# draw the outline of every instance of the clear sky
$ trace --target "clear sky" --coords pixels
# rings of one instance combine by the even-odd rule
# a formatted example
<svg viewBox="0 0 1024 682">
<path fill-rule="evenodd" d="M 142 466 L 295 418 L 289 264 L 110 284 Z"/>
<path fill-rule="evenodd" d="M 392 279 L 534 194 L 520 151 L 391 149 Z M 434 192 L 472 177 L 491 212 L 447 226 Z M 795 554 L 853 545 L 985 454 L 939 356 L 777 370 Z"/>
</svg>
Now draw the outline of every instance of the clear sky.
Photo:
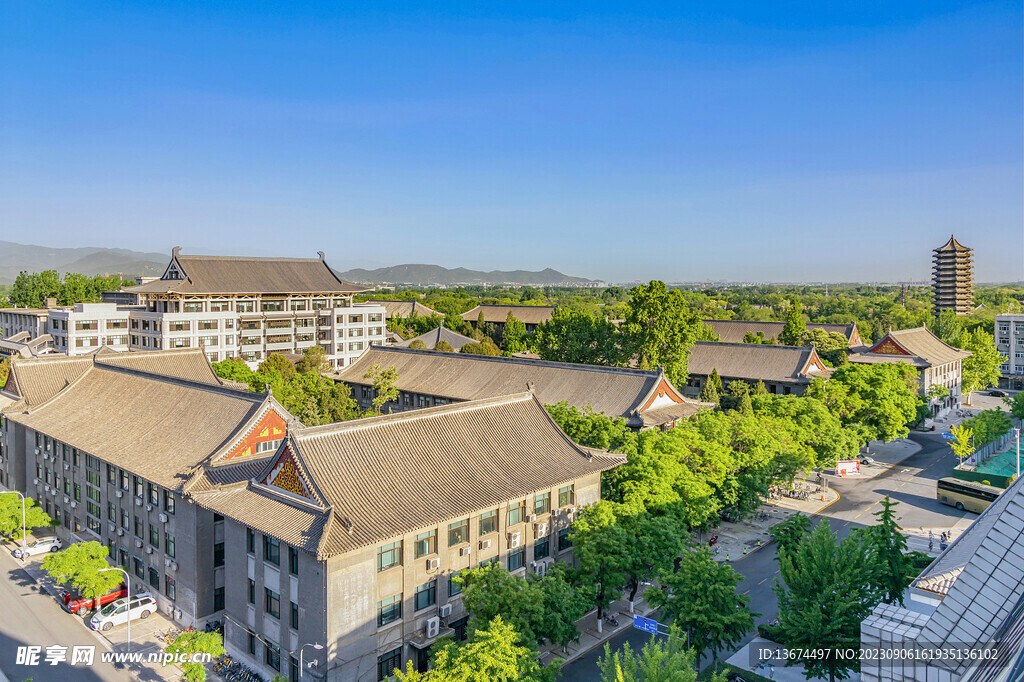
<svg viewBox="0 0 1024 682">
<path fill-rule="evenodd" d="M 179 244 L 185 253 L 313 255 L 323 249 L 336 267 L 426 263 L 482 269 L 549 268 L 597 279 L 899 280 L 928 278 L 930 252 L 952 233 L 975 250 L 976 275 L 982 282 L 1024 279 L 1022 3 L 943 0 L 563 3 L 551 2 L 371 3 L 275 2 L 59 2 L 12 0 L 0 6 L 0 239 L 58 246 L 114 246 L 162 253 Z"/>
</svg>

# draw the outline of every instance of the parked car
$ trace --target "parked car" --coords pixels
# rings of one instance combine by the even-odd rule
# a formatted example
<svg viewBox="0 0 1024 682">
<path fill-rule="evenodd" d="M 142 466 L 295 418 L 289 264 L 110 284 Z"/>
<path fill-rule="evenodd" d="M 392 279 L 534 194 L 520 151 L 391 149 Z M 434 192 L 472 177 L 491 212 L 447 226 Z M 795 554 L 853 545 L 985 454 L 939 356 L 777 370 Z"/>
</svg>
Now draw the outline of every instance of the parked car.
<svg viewBox="0 0 1024 682">
<path fill-rule="evenodd" d="M 1008 394 L 1003 391 L 999 390 L 991 390 L 989 393 L 990 396 L 995 397 L 1006 397 L 1007 395 Z"/>
<path fill-rule="evenodd" d="M 860 461 L 862 465 L 863 464 L 866 465 L 870 465 L 875 463 L 874 459 L 870 457 L 862 457 Z"/>
<path fill-rule="evenodd" d="M 65 591 L 60 594 L 60 598 L 66 611 L 79 615 L 84 615 L 89 611 L 98 609 L 116 600 L 127 596 L 127 592 L 125 587 L 122 583 L 107 593 L 95 598 L 86 598 L 80 595 L 70 591 Z"/>
<path fill-rule="evenodd" d="M 90 619 L 90 629 L 95 630 L 109 631 L 113 626 L 122 624 L 135 619 L 146 619 L 157 610 L 157 603 L 149 593 L 142 593 L 131 598 L 131 603 L 129 609 L 129 600 L 125 598 L 118 599 L 106 605 Z"/>
<path fill-rule="evenodd" d="M 21 559 L 30 557 L 31 556 L 48 552 L 56 552 L 60 550 L 62 546 L 62 541 L 58 538 L 52 537 L 38 539 L 27 544 L 24 548 L 20 546 L 14 550 L 13 554 L 15 558 Z"/>
</svg>

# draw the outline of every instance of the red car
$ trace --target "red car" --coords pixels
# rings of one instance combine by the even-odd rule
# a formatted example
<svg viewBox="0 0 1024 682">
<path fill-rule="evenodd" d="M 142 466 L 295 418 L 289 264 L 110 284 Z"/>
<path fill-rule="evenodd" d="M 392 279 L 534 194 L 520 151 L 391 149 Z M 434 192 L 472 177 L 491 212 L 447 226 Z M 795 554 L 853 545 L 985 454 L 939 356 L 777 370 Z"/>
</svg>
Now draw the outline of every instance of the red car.
<svg viewBox="0 0 1024 682">
<path fill-rule="evenodd" d="M 127 596 L 127 592 L 124 585 L 122 584 L 109 592 L 94 599 L 82 597 L 71 592 L 62 592 L 60 596 L 63 606 L 66 611 L 80 615 L 84 615 L 90 611 L 98 609 L 115 600 Z"/>
</svg>

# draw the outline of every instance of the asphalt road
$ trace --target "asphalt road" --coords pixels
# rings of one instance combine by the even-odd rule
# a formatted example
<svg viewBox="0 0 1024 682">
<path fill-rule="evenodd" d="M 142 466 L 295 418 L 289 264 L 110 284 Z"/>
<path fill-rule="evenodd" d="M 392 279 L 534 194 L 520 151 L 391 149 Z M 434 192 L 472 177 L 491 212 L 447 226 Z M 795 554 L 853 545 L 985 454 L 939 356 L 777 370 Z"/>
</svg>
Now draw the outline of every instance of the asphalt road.
<svg viewBox="0 0 1024 682">
<path fill-rule="evenodd" d="M 830 485 L 840 493 L 840 499 L 822 511 L 819 516 L 828 520 L 833 530 L 843 538 L 854 528 L 872 524 L 875 520 L 871 513 L 881 508 L 878 503 L 886 494 L 900 503 L 896 510 L 900 526 L 910 528 L 926 527 L 948 528 L 965 516 L 977 516 L 939 503 L 935 498 L 936 479 L 951 475 L 956 460 L 939 434 L 914 432 L 909 437 L 923 447 L 920 451 L 877 477 L 865 480 L 831 478 Z M 774 543 L 733 563 L 734 569 L 745 577 L 737 589 L 751 597 L 751 610 L 762 615 L 755 619 L 756 624 L 766 623 L 775 617 L 777 609 L 775 594 L 772 589 L 777 571 Z M 585 654 L 564 667 L 560 679 L 564 682 L 588 682 L 598 678 L 597 659 L 603 655 L 603 646 Z M 609 639 L 613 650 L 628 642 L 635 651 L 641 649 L 651 636 L 631 628 Z M 747 643 L 757 633 L 751 633 L 740 645 Z M 814 517 L 811 525 L 817 525 L 819 518 Z M 731 653 L 719 656 L 727 659 Z"/>
<path fill-rule="evenodd" d="M 126 682 L 133 679 L 128 673 L 118 670 L 111 664 L 100 662 L 101 652 L 107 651 L 84 625 L 82 619 L 64 612 L 51 594 L 40 593 L 38 587 L 5 548 L 0 548 L 0 662 L 0 669 L 13 682 L 21 682 L 31 677 L 36 682 L 66 682 L 71 679 L 77 682 Z M 95 659 L 92 666 L 77 665 L 72 667 L 65 663 L 52 666 L 44 663 L 45 646 L 58 645 L 66 647 L 69 660 L 74 646 L 95 646 Z M 33 666 L 17 665 L 17 652 L 18 646 L 44 646 L 39 665 Z"/>
</svg>

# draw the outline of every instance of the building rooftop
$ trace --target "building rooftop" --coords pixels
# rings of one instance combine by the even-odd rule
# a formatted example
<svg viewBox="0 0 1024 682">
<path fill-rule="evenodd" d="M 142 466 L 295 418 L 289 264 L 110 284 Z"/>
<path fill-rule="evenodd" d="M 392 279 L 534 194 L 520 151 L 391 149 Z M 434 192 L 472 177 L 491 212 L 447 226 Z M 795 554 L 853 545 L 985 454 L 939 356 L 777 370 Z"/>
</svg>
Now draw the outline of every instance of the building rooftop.
<svg viewBox="0 0 1024 682">
<path fill-rule="evenodd" d="M 649 425 L 643 414 L 671 404 L 681 416 L 690 416 L 704 405 L 687 399 L 667 380 L 663 372 L 524 359 L 471 355 L 375 346 L 367 350 L 357 361 L 333 377 L 350 384 L 371 385 L 364 377 L 370 366 L 395 367 L 398 373 L 397 387 L 403 391 L 444 397 L 456 400 L 474 400 L 520 392 L 532 385 L 539 400 L 547 405 L 563 401 L 580 409 L 588 407 L 612 417 L 623 417 L 630 426 L 637 428 Z M 656 415 L 647 415 L 648 421 Z"/>
<path fill-rule="evenodd" d="M 437 328 L 413 338 L 399 342 L 395 347 L 408 348 L 414 341 L 418 340 L 422 342 L 427 349 L 433 349 L 439 341 L 444 340 L 456 351 L 460 350 L 465 343 L 475 343 L 476 340 L 453 331 L 447 328 L 442 325 Z"/>
<path fill-rule="evenodd" d="M 698 341 L 690 351 L 688 369 L 690 373 L 705 376 L 716 370 L 721 377 L 736 378 L 754 382 L 758 380 L 805 384 L 815 377 L 830 377 L 832 370 L 821 361 L 813 347 L 802 347 L 762 344 L 710 342 Z"/>
<path fill-rule="evenodd" d="M 950 238 L 944 245 L 932 250 L 936 253 L 945 252 L 971 252 L 973 249 L 964 246 L 956 240 L 954 235 L 951 234 Z"/>
<path fill-rule="evenodd" d="M 340 279 L 326 262 L 322 251 L 316 259 L 290 258 L 223 257 L 180 254 L 180 247 L 175 247 L 168 267 L 160 279 L 125 288 L 126 292 L 144 294 L 174 293 L 179 294 L 281 295 L 299 293 L 330 294 L 351 294 L 369 289 Z"/>
<path fill-rule="evenodd" d="M 385 308 L 386 316 L 389 319 L 395 316 L 400 316 L 403 318 L 408 318 L 414 315 L 419 316 L 428 317 L 432 315 L 441 315 L 438 312 L 418 301 L 399 301 L 372 299 L 365 302 L 371 304 L 380 305 Z"/>
<path fill-rule="evenodd" d="M 924 327 L 891 331 L 872 346 L 861 352 L 849 355 L 849 360 L 854 363 L 905 362 L 919 368 L 923 368 L 942 365 L 971 356 L 970 352 L 955 348 L 945 343 Z"/>
<path fill-rule="evenodd" d="M 417 529 L 462 518 L 477 510 L 504 505 L 537 490 L 549 489 L 620 465 L 625 458 L 586 450 L 575 445 L 556 425 L 539 401 L 530 392 L 315 427 L 289 427 L 288 437 L 258 476 L 226 485 L 192 489 L 197 504 L 233 517 L 285 541 L 315 552 L 321 559 L 395 538 Z"/>
<path fill-rule="evenodd" d="M 504 324 L 509 313 L 526 324 L 539 324 L 550 320 L 555 309 L 553 306 L 505 305 L 498 305 L 482 304 L 462 314 L 463 319 L 470 322 L 477 322 L 482 311 L 485 323 L 495 323 Z"/>
</svg>

